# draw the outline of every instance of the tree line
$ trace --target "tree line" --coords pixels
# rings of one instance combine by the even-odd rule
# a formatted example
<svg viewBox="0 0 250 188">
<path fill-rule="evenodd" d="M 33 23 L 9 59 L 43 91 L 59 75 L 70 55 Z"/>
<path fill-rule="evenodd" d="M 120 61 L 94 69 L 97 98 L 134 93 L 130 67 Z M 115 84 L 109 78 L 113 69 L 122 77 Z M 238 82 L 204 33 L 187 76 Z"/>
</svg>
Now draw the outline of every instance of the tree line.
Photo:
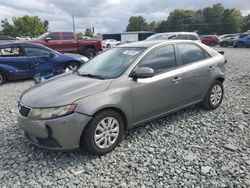
<svg viewBox="0 0 250 188">
<path fill-rule="evenodd" d="M 242 16 L 240 10 L 234 8 L 230 9 L 226 9 L 219 3 L 214 5 L 211 7 L 207 7 L 201 10 L 193 11 L 195 10 L 181 10 L 177 9 L 171 12 L 170 13 L 166 20 L 158 21 L 159 22 L 154 21 L 149 23 L 141 16 L 133 16 L 129 18 L 129 22 L 126 28 L 126 31 L 143 31 L 165 32 L 182 31 L 197 32 L 200 34 L 215 34 L 234 33 L 245 32 L 250 29 L 250 13 L 246 16 Z"/>
</svg>

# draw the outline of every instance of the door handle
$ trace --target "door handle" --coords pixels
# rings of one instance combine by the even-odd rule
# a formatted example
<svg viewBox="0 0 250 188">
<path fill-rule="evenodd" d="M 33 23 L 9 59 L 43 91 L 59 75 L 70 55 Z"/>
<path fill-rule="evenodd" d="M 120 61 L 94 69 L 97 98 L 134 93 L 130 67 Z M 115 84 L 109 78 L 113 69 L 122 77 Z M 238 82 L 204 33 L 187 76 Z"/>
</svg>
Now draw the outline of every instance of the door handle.
<svg viewBox="0 0 250 188">
<path fill-rule="evenodd" d="M 210 71 L 212 71 L 216 68 L 212 66 L 211 66 L 207 69 Z"/>
<path fill-rule="evenodd" d="M 176 82 L 177 82 L 181 80 L 183 78 L 179 77 L 176 77 L 171 81 Z"/>
</svg>

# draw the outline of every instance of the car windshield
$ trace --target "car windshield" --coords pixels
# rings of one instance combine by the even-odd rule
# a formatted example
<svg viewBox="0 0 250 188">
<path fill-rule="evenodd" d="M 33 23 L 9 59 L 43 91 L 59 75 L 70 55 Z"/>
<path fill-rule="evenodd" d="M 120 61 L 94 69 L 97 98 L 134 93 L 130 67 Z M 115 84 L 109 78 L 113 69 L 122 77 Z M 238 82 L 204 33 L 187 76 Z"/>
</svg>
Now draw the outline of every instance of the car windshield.
<svg viewBox="0 0 250 188">
<path fill-rule="evenodd" d="M 78 72 L 80 76 L 86 76 L 99 78 L 103 79 L 107 79 L 114 78 L 118 77 L 125 72 L 125 71 L 131 64 L 146 48 L 138 47 L 123 47 L 121 48 L 114 48 L 106 51 L 92 59 L 86 64 L 79 69 Z"/>
<path fill-rule="evenodd" d="M 41 35 L 36 39 L 40 40 L 44 39 L 48 34 L 49 33 L 45 33 Z"/>
</svg>

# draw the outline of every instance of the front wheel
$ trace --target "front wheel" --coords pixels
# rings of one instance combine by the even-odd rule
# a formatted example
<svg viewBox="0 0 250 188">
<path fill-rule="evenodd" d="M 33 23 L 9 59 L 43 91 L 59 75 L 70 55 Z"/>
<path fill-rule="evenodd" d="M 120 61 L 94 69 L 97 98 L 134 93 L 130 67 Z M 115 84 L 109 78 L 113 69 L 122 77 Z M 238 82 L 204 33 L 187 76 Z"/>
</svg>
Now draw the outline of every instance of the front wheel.
<svg viewBox="0 0 250 188">
<path fill-rule="evenodd" d="M 243 42 L 239 42 L 238 45 L 239 49 L 240 48 L 246 47 L 245 46 Z"/>
<path fill-rule="evenodd" d="M 87 126 L 84 131 L 82 136 L 81 143 L 85 149 L 86 150 L 94 154 L 99 155 L 103 155 L 109 152 L 115 148 L 120 142 L 122 139 L 123 134 L 124 130 L 124 124 L 123 120 L 121 116 L 118 112 L 111 110 L 106 110 L 100 112 L 96 114 Z"/>
<path fill-rule="evenodd" d="M 208 91 L 203 101 L 203 107 L 209 110 L 212 110 L 217 108 L 221 103 L 223 98 L 224 92 L 224 90 L 222 82 L 218 80 L 215 80 L 210 86 Z"/>
<path fill-rule="evenodd" d="M 4 73 L 0 71 L 0 85 L 4 84 L 7 80 L 7 79 Z"/>
<path fill-rule="evenodd" d="M 67 64 L 66 68 L 70 70 L 75 70 L 79 68 L 80 67 L 79 63 L 73 62 L 71 62 Z"/>
</svg>

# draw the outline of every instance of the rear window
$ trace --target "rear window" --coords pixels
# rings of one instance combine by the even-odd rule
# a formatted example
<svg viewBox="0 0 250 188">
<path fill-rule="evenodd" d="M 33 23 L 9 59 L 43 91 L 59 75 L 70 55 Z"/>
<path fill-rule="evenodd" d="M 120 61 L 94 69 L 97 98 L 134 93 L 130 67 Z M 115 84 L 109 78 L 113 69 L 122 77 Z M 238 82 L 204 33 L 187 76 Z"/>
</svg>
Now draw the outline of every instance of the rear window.
<svg viewBox="0 0 250 188">
<path fill-rule="evenodd" d="M 189 39 L 192 40 L 199 40 L 197 36 L 193 35 L 189 35 Z"/>
<path fill-rule="evenodd" d="M 63 40 L 73 40 L 74 38 L 74 37 L 73 33 L 63 33 Z"/>
<path fill-rule="evenodd" d="M 188 35 L 184 34 L 181 34 L 177 36 L 176 39 L 187 40 L 188 40 Z"/>
<path fill-rule="evenodd" d="M 21 56 L 23 55 L 22 51 L 20 47 L 8 47 L 4 48 L 1 48 L 0 51 L 0 55 L 3 57 L 14 57 Z"/>
</svg>

